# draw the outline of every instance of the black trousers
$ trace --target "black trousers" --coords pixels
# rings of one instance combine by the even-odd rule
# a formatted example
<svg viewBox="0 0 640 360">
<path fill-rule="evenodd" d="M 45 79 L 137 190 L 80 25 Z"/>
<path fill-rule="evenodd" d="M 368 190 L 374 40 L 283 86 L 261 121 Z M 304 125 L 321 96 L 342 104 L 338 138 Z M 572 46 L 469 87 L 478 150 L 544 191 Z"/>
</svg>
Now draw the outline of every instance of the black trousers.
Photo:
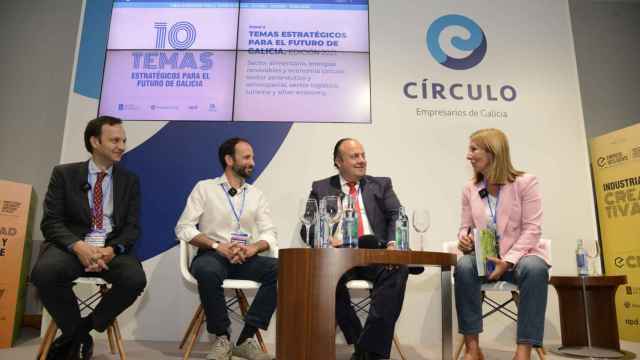
<svg viewBox="0 0 640 360">
<path fill-rule="evenodd" d="M 86 273 L 83 266 L 76 256 L 53 245 L 47 244 L 47 248 L 42 252 L 31 274 L 31 280 L 38 290 L 41 300 L 43 304 L 65 336 L 72 336 L 81 320 L 80 309 L 72 289 L 73 281 L 79 277 L 100 277 L 113 285 L 93 311 L 93 329 L 103 332 L 115 318 L 132 304 L 145 288 L 146 284 L 146 276 L 140 263 L 134 255 L 126 254 L 118 255 L 108 264 L 109 270 L 96 273 Z"/>
<path fill-rule="evenodd" d="M 390 268 L 379 265 L 357 267 L 345 273 L 338 282 L 336 293 L 336 321 L 345 336 L 347 343 L 354 344 L 361 350 L 375 353 L 389 359 L 395 328 L 395 324 L 400 314 L 402 308 L 408 275 L 408 268 L 404 266 Z M 354 279 L 367 280 L 373 283 L 369 313 L 363 328 L 357 315 L 351 304 L 350 296 L 346 286 L 347 282 Z"/>
<path fill-rule="evenodd" d="M 250 280 L 262 283 L 245 317 L 244 322 L 266 331 L 277 304 L 277 288 L 278 266 L 277 259 L 263 256 L 254 256 L 250 258 L 243 264 L 231 264 L 227 258 L 213 250 L 201 250 L 191 263 L 190 271 L 197 280 L 200 298 L 206 317 L 207 331 L 212 334 L 220 334 L 227 331 L 230 325 L 230 321 L 227 313 L 224 292 L 221 286 L 225 279 L 233 279 Z"/>
</svg>

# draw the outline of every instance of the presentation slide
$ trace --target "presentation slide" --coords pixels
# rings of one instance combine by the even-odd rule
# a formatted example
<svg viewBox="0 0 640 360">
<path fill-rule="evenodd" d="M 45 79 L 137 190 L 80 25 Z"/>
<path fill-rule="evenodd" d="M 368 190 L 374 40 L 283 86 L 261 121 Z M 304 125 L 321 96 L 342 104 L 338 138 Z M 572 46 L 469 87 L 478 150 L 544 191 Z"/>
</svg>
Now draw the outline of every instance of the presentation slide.
<svg viewBox="0 0 640 360">
<path fill-rule="evenodd" d="M 232 114 L 234 72 L 236 52 L 232 51 L 148 51 L 144 50 L 124 51 L 109 50 L 107 54 L 99 111 L 99 115 L 110 115 L 129 120 L 181 120 L 230 121 Z"/>
<path fill-rule="evenodd" d="M 287 0 L 277 1 L 255 0 L 114 0 L 102 86 L 99 114 L 116 116 L 125 120 L 317 122 L 370 123 L 370 107 L 368 0 Z"/>
<path fill-rule="evenodd" d="M 238 50 L 272 49 L 289 50 L 333 51 L 364 52 L 369 52 L 368 9 L 368 0 L 292 0 L 284 1 L 242 0 L 240 4 Z"/>
<path fill-rule="evenodd" d="M 222 0 L 210 1 L 131 1 L 115 0 L 113 9 L 108 42 L 108 49 L 168 49 L 225 50 L 236 50 L 239 5 L 238 1 L 226 1 Z"/>
<path fill-rule="evenodd" d="M 234 121 L 337 122 L 370 123 L 370 104 L 369 53 L 315 52 L 291 52 L 283 54 L 269 54 L 245 51 L 238 54 L 234 117 Z"/>
</svg>

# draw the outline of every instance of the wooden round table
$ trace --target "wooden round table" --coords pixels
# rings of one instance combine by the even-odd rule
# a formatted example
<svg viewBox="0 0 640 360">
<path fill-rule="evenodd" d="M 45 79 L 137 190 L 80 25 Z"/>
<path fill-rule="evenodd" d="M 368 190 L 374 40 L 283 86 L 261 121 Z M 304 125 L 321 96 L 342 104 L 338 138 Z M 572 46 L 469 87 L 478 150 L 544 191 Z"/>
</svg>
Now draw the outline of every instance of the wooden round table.
<svg viewBox="0 0 640 360">
<path fill-rule="evenodd" d="M 416 251 L 378 250 L 368 249 L 315 249 L 292 248 L 279 250 L 278 306 L 276 338 L 277 360 L 328 360 L 335 359 L 335 340 L 336 328 L 334 315 L 336 286 L 341 276 L 348 270 L 356 266 L 381 264 L 423 265 L 439 267 L 441 271 L 442 341 L 442 359 L 451 360 L 453 355 L 452 346 L 452 321 L 451 268 L 456 265 L 456 255 L 448 253 Z"/>
<path fill-rule="evenodd" d="M 624 356 L 620 349 L 615 300 L 615 292 L 619 286 L 627 283 L 627 277 L 623 276 L 552 276 L 549 283 L 554 286 L 558 294 L 561 328 L 562 346 L 557 350 L 561 353 L 576 356 L 619 358 Z"/>
</svg>

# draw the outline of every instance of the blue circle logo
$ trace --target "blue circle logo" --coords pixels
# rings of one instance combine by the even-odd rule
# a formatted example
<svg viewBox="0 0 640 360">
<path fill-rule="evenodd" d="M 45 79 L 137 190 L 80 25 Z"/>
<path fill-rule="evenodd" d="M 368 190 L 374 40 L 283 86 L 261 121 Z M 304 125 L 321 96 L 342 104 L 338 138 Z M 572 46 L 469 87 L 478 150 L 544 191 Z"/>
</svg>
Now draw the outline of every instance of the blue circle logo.
<svg viewBox="0 0 640 360">
<path fill-rule="evenodd" d="M 426 36 L 427 48 L 435 60 L 442 65 L 451 69 L 458 70 L 465 70 L 475 66 L 484 58 L 487 48 L 486 36 L 477 23 L 465 16 L 453 14 L 449 14 L 436 19 L 428 28 Z M 468 38 L 463 38 L 459 36 L 452 37 L 451 41 L 451 45 L 455 48 L 462 51 L 470 51 L 469 55 L 463 58 L 455 58 L 450 56 L 445 53 L 440 45 L 440 36 L 443 31 L 450 26 L 458 26 L 467 30 L 470 34 Z"/>
</svg>

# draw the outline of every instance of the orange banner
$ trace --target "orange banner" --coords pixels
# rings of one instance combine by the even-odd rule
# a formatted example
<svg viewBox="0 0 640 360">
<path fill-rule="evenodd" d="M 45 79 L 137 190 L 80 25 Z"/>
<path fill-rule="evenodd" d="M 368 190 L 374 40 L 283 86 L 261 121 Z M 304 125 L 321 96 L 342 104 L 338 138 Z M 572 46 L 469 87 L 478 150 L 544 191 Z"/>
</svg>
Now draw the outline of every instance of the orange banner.
<svg viewBox="0 0 640 360">
<path fill-rule="evenodd" d="M 8 181 L 0 180 L 0 269 L 2 269 L 0 276 L 0 348 L 6 348 L 11 346 L 19 333 L 25 302 L 26 277 L 29 269 L 31 250 L 31 238 L 29 228 L 29 223 L 32 194 L 32 186 Z"/>
</svg>

